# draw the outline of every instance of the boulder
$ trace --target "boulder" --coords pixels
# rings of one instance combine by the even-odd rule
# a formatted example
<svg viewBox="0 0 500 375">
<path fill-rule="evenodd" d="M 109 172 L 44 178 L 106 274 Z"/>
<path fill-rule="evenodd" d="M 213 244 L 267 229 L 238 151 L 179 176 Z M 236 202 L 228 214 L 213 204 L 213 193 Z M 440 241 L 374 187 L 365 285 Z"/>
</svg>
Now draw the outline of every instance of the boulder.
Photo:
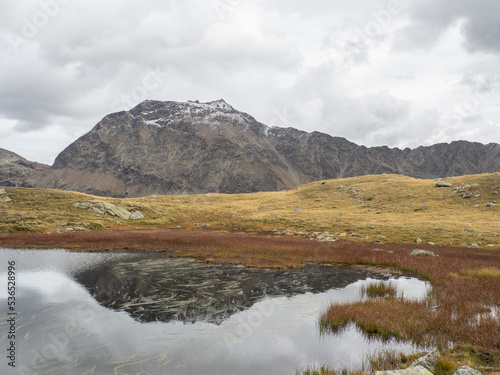
<svg viewBox="0 0 500 375">
<path fill-rule="evenodd" d="M 437 182 L 435 186 L 438 187 L 450 187 L 454 186 L 452 184 L 447 182 L 446 182 L 441 181 Z"/>
<path fill-rule="evenodd" d="M 415 256 L 432 256 L 437 257 L 438 255 L 431 251 L 424 250 L 420 249 L 414 249 L 411 253 L 410 255 Z"/>
<path fill-rule="evenodd" d="M 90 210 L 98 215 L 105 215 L 105 214 L 118 217 L 124 220 L 131 220 L 143 219 L 144 215 L 138 211 L 130 211 L 128 210 L 105 201 L 95 199 L 90 201 L 84 202 L 77 202 L 73 203 L 73 206 L 84 209 Z"/>
<path fill-rule="evenodd" d="M 398 370 L 378 371 L 375 372 L 375 375 L 433 375 L 433 373 L 429 371 L 429 370 L 422 366 L 417 366 L 413 367 L 409 367 L 405 369 Z"/>
<path fill-rule="evenodd" d="M 421 366 L 425 368 L 429 371 L 433 373 L 435 372 L 436 364 L 437 366 L 437 361 L 440 356 L 439 351 L 436 349 L 426 355 L 420 358 L 414 362 L 410 365 L 410 368 Z"/>
<path fill-rule="evenodd" d="M 468 366 L 460 366 L 454 374 L 455 375 L 481 375 L 483 374 L 479 371 Z"/>
<path fill-rule="evenodd" d="M 10 200 L 12 199 L 7 196 L 3 197 L 0 198 L 0 203 L 6 203 L 12 201 Z"/>
</svg>

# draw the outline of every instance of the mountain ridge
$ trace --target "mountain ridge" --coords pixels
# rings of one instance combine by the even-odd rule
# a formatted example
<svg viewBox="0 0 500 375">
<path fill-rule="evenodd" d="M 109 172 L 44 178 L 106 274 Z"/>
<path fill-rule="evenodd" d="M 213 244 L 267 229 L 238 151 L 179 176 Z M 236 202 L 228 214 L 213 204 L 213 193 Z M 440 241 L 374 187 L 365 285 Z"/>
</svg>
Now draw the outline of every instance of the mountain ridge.
<svg viewBox="0 0 500 375">
<path fill-rule="evenodd" d="M 385 146 L 369 147 L 361 146 L 342 138 L 315 131 L 309 133 L 295 128 L 269 127 L 248 114 L 237 110 L 221 99 L 205 103 L 194 101 L 183 102 L 148 100 L 142 102 L 130 110 L 113 113 L 106 116 L 87 133 L 75 141 L 59 154 L 50 170 L 44 169 L 36 176 L 32 175 L 29 186 L 64 189 L 99 195 L 119 197 L 157 194 L 240 193 L 289 189 L 316 180 L 358 176 L 369 174 L 396 173 L 419 178 L 433 178 L 500 171 L 500 145 L 495 143 L 485 145 L 476 142 L 460 141 L 402 149 Z M 0 181 L 8 179 L 0 174 Z"/>
</svg>

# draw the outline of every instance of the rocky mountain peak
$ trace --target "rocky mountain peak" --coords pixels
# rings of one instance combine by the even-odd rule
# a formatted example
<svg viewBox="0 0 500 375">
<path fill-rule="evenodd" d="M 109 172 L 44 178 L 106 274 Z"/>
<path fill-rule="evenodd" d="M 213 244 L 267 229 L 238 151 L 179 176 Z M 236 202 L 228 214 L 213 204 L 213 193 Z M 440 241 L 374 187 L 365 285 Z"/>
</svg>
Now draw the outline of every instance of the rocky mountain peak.
<svg viewBox="0 0 500 375">
<path fill-rule="evenodd" d="M 182 123 L 187 124 L 198 124 L 214 126 L 225 124 L 230 125 L 246 125 L 247 129 L 249 123 L 255 123 L 256 121 L 253 117 L 247 114 L 236 110 L 222 99 L 204 103 L 195 100 L 186 102 L 162 101 L 148 100 L 144 101 L 132 109 L 128 112 L 134 119 L 147 125 L 161 127 L 166 127 Z"/>
<path fill-rule="evenodd" d="M 89 132 L 81 137 L 59 154 L 49 172 L 41 172 L 44 176 L 39 184 L 34 177 L 39 175 L 35 165 L 26 165 L 27 161 L 19 160 L 13 162 L 12 155 L 4 154 L 11 160 L 3 166 L 6 183 L 43 187 L 57 188 L 118 197 L 158 194 L 223 193 L 242 193 L 280 190 L 317 180 L 357 176 L 369 174 L 396 173 L 421 178 L 433 178 L 500 171 L 500 146 L 494 143 L 487 145 L 463 141 L 402 150 L 396 148 L 359 146 L 345 139 L 318 132 L 309 133 L 292 128 L 268 127 L 248 114 L 238 111 L 222 99 L 204 103 L 197 101 L 182 102 L 146 100 L 131 109 L 106 116 Z"/>
</svg>

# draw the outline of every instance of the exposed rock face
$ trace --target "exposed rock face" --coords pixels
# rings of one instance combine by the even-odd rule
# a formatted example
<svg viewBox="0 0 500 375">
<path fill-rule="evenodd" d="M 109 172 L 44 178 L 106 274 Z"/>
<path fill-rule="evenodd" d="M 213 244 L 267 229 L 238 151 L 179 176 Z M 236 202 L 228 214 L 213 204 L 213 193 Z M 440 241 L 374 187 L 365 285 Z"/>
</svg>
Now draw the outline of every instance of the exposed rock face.
<svg viewBox="0 0 500 375">
<path fill-rule="evenodd" d="M 238 111 L 222 100 L 206 103 L 190 102 L 184 103 L 147 100 L 130 110 L 108 115 L 89 132 L 64 150 L 56 159 L 51 171 L 36 183 L 36 187 L 48 187 L 79 191 L 92 194 L 118 197 L 157 194 L 207 193 L 239 193 L 280 190 L 317 180 L 357 176 L 367 174 L 398 173 L 420 178 L 433 178 L 500 171 L 500 144 L 485 145 L 462 141 L 417 148 L 413 150 L 382 147 L 369 148 L 357 145 L 344 139 L 317 132 L 308 133 L 291 128 L 268 127 L 247 114 Z"/>
<path fill-rule="evenodd" d="M 105 117 L 94 129 L 72 144 L 57 157 L 53 167 L 56 172 L 71 171 L 74 175 L 86 172 L 100 177 L 101 181 L 86 181 L 84 187 L 78 179 L 69 182 L 64 177 L 57 180 L 59 187 L 76 188 L 81 191 L 116 196 L 137 196 L 155 193 L 198 193 L 205 192 L 240 193 L 264 190 L 279 190 L 300 184 L 301 180 L 294 178 L 285 162 L 273 148 L 265 134 L 270 129 L 249 115 L 236 111 L 222 100 L 206 104 L 145 101 L 129 112 L 120 112 Z M 114 189 L 104 188 L 102 181 L 107 183 L 114 182 Z"/>
<path fill-rule="evenodd" d="M 436 368 L 437 362 L 440 355 L 439 351 L 436 349 L 426 355 L 420 358 L 411 364 L 410 367 L 414 367 L 421 366 L 425 368 L 432 373 L 434 373 Z"/>
<path fill-rule="evenodd" d="M 50 166 L 34 162 L 31 162 L 12 152 L 0 148 L 0 186 L 23 187 L 34 187 L 43 175 L 43 173 L 49 170 Z"/>
<path fill-rule="evenodd" d="M 94 200 L 83 202 L 77 202 L 73 203 L 74 206 L 79 208 L 91 210 L 93 212 L 98 215 L 105 215 L 105 214 L 117 217 L 126 220 L 131 220 L 143 219 L 144 215 L 140 212 L 135 210 L 131 211 L 104 201 L 95 199 Z"/>
</svg>

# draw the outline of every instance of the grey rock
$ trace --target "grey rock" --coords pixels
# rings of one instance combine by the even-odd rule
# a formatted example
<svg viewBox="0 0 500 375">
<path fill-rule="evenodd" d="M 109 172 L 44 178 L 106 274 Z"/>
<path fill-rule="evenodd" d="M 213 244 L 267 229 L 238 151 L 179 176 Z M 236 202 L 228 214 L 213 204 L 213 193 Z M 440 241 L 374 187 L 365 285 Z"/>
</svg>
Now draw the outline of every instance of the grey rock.
<svg viewBox="0 0 500 375">
<path fill-rule="evenodd" d="M 73 203 L 73 206 L 80 208 L 89 210 L 93 212 L 98 215 L 103 215 L 107 214 L 113 216 L 118 217 L 124 220 L 132 220 L 143 219 L 144 215 L 138 211 L 130 211 L 126 209 L 116 206 L 108 202 L 96 199 L 90 201 L 84 202 L 77 202 Z"/>
<path fill-rule="evenodd" d="M 465 231 L 468 232 L 473 232 L 476 230 L 472 228 L 465 228 Z"/>
<path fill-rule="evenodd" d="M 475 243 L 473 243 L 468 247 L 472 248 L 476 248 L 475 249 L 479 248 L 479 245 Z"/>
<path fill-rule="evenodd" d="M 486 202 L 486 207 L 487 207 L 491 208 L 496 206 L 496 204 L 492 202 L 488 202 L 487 204 Z"/>
<path fill-rule="evenodd" d="M 466 192 L 467 193 L 463 193 L 462 196 L 463 198 L 467 199 L 472 198 L 473 194 L 472 196 L 472 193 Z"/>
<path fill-rule="evenodd" d="M 302 211 L 303 209 L 302 208 L 297 206 L 294 210 L 295 211 Z"/>
<path fill-rule="evenodd" d="M 452 184 L 447 182 L 446 182 L 441 181 L 437 182 L 435 186 L 438 187 L 450 187 L 454 186 Z"/>
<path fill-rule="evenodd" d="M 410 254 L 410 255 L 415 256 L 430 256 L 437 257 L 438 255 L 433 252 L 425 250 L 419 249 L 414 249 Z"/>
<path fill-rule="evenodd" d="M 416 238 L 415 241 L 417 243 L 421 243 L 422 242 L 421 238 Z"/>
<path fill-rule="evenodd" d="M 0 203 L 6 203 L 12 201 L 12 199 L 7 196 L 3 197 L 0 197 Z"/>
<path fill-rule="evenodd" d="M 414 368 L 420 366 L 424 367 L 425 368 L 432 373 L 434 374 L 437 363 L 437 361 L 440 356 L 439 351 L 436 349 L 426 355 L 420 358 L 414 362 L 410 365 L 410 368 Z"/>
<path fill-rule="evenodd" d="M 375 375 L 432 375 L 434 374 L 425 368 L 426 367 L 421 366 L 417 366 L 415 367 L 410 367 L 405 369 L 397 370 L 377 371 L 376 370 Z"/>
<path fill-rule="evenodd" d="M 0 190 L 0 194 L 5 194 L 6 193 L 5 189 L 1 188 Z"/>
<path fill-rule="evenodd" d="M 479 371 L 468 366 L 460 366 L 454 374 L 455 375 L 481 375 L 483 374 Z"/>
</svg>

